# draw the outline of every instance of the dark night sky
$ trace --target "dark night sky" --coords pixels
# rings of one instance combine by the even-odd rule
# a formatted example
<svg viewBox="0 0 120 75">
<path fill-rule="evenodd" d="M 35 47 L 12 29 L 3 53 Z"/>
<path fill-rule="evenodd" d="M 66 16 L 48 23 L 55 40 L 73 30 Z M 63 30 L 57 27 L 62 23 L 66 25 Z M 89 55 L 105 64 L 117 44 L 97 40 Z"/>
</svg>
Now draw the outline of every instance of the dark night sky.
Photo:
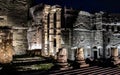
<svg viewBox="0 0 120 75">
<path fill-rule="evenodd" d="M 120 0 L 35 0 L 35 4 L 43 3 L 52 5 L 57 4 L 62 6 L 71 7 L 75 9 L 84 10 L 90 12 L 95 12 L 102 11 L 116 13 L 120 13 Z"/>
</svg>

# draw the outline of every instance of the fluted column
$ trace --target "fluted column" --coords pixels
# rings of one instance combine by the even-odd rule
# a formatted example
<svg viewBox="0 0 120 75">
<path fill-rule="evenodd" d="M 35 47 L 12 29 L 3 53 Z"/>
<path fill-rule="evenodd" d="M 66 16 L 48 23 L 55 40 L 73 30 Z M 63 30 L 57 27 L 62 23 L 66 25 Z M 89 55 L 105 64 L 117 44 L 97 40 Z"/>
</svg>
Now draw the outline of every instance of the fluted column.
<svg viewBox="0 0 120 75">
<path fill-rule="evenodd" d="M 43 23 L 44 29 L 43 27 L 44 32 L 43 30 L 44 35 L 43 39 L 44 38 L 43 44 L 44 42 L 43 48 L 44 52 L 43 50 L 43 55 L 48 55 L 48 24 L 49 26 L 48 20 L 49 14 L 50 6 L 46 6 L 43 13 Z"/>
<path fill-rule="evenodd" d="M 58 52 L 58 49 L 61 48 L 61 9 L 59 8 L 56 13 L 56 52 Z"/>
<path fill-rule="evenodd" d="M 49 32 L 49 55 L 54 55 L 54 12 L 52 10 L 50 13 L 50 19 Z"/>
</svg>

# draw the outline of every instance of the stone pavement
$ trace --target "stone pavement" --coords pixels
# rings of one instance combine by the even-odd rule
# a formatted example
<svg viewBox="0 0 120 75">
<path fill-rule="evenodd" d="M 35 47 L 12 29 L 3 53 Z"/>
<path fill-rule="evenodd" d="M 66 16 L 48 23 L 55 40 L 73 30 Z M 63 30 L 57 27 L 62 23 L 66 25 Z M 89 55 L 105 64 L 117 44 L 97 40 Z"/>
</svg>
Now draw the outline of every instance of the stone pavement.
<svg viewBox="0 0 120 75">
<path fill-rule="evenodd" d="M 29 71 L 21 72 L 23 71 L 15 72 L 9 72 L 9 74 L 16 75 L 119 75 L 120 73 L 120 68 L 114 67 L 115 68 L 109 67 L 103 67 L 94 66 L 90 67 L 82 68 L 78 69 L 64 70 L 53 70 L 43 71 L 37 70 L 33 71 Z M 4 75 L 9 75 L 7 74 L 6 74 Z"/>
</svg>

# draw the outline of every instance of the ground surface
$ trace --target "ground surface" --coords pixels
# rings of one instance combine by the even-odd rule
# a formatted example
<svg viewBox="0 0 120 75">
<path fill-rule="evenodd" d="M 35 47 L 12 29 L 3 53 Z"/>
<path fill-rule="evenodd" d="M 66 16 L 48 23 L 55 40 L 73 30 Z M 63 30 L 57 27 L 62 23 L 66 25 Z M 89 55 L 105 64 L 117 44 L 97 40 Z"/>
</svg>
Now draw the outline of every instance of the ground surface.
<svg viewBox="0 0 120 75">
<path fill-rule="evenodd" d="M 105 74 L 110 75 L 119 75 L 120 73 L 120 69 L 118 68 L 113 68 L 109 67 L 105 68 L 96 66 L 91 66 L 93 67 L 88 67 L 79 69 L 75 69 L 63 71 L 59 70 L 45 71 L 41 71 L 37 70 L 33 71 L 34 70 L 30 71 L 26 71 L 22 72 L 24 71 L 14 72 L 2 72 L 2 75 L 11 75 L 9 74 L 16 75 L 107 75 Z"/>
<path fill-rule="evenodd" d="M 41 70 L 41 68 L 37 68 L 39 67 L 34 65 L 41 64 L 46 63 L 46 64 L 51 62 L 51 61 L 45 58 L 37 57 L 26 57 L 24 58 L 15 58 L 13 62 L 11 62 L 13 63 L 9 65 L 5 65 L 3 69 L 3 67 L 0 68 L 0 75 L 107 75 L 105 74 L 112 75 L 119 75 L 120 73 L 120 68 L 118 67 L 107 67 L 93 66 L 87 67 L 85 68 L 73 69 L 62 71 L 64 70 L 54 70 L 56 69 L 52 70 L 51 69 L 47 70 Z"/>
</svg>

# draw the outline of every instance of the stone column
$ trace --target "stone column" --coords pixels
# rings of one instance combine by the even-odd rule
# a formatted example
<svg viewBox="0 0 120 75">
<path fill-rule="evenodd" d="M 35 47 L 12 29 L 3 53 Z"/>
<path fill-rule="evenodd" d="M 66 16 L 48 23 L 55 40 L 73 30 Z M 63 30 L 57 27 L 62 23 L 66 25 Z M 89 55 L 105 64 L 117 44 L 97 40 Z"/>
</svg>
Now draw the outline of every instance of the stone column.
<svg viewBox="0 0 120 75">
<path fill-rule="evenodd" d="M 86 64 L 84 56 L 84 52 L 83 48 L 78 48 L 76 52 L 76 61 L 78 65 L 75 66 L 84 67 L 88 67 L 89 65 L 90 64 Z"/>
<path fill-rule="evenodd" d="M 54 12 L 52 10 L 50 13 L 50 19 L 49 32 L 49 55 L 54 55 Z"/>
<path fill-rule="evenodd" d="M 48 20 L 50 7 L 49 5 L 47 6 L 45 6 L 43 14 L 43 25 L 44 29 L 43 27 L 43 33 L 44 37 L 42 38 L 44 38 L 43 45 L 43 50 L 42 55 L 46 55 L 44 56 L 48 55 L 48 49 L 49 51 L 48 44 L 48 39 L 49 41 L 48 36 L 49 36 L 48 33 L 48 24 L 49 26 Z"/>
<path fill-rule="evenodd" d="M 43 20 L 44 18 L 43 22 L 44 20 L 44 54 L 47 55 L 48 55 L 48 23 L 47 25 L 48 19 L 47 21 L 48 17 L 48 14 L 45 13 Z"/>
<path fill-rule="evenodd" d="M 112 51 L 112 55 L 113 57 L 117 57 L 118 55 L 118 49 L 117 48 L 113 48 Z"/>
<path fill-rule="evenodd" d="M 69 69 L 73 68 L 69 66 L 67 61 L 68 57 L 68 53 L 66 48 L 60 48 L 57 54 L 57 63 L 55 65 L 55 69 L 65 70 Z"/>
<path fill-rule="evenodd" d="M 113 65 L 117 65 L 120 64 L 120 60 L 118 56 L 118 49 L 116 48 L 112 48 L 111 54 L 112 53 L 111 61 Z"/>
<path fill-rule="evenodd" d="M 61 9 L 59 8 L 56 13 L 56 52 L 58 52 L 58 49 L 61 48 Z"/>
</svg>

